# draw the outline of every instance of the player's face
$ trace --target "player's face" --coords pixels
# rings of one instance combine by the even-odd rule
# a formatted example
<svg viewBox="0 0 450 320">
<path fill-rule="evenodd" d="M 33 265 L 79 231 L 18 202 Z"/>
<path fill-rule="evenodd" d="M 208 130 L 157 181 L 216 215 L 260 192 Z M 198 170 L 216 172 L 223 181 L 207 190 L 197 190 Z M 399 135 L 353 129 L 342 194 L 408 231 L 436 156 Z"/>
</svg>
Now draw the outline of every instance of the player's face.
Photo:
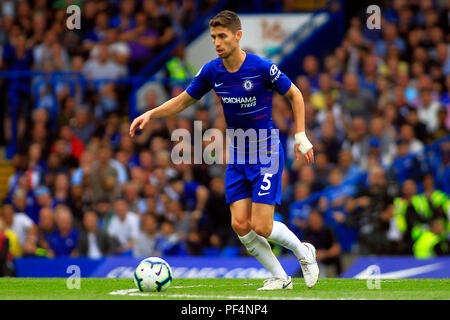
<svg viewBox="0 0 450 320">
<path fill-rule="evenodd" d="M 242 36 L 242 31 L 240 30 L 234 32 L 227 28 L 220 26 L 215 27 L 210 27 L 210 32 L 212 39 L 214 45 L 217 53 L 220 58 L 225 59 L 232 55 L 238 47 L 239 41 Z"/>
</svg>

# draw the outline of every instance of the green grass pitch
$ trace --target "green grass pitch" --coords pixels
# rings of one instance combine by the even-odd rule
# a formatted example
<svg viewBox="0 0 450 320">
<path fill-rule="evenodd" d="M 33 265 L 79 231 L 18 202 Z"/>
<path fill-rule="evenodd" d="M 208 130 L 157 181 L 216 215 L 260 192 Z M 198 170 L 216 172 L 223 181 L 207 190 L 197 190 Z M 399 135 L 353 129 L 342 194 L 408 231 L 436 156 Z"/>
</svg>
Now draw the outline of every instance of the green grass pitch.
<svg viewBox="0 0 450 320">
<path fill-rule="evenodd" d="M 138 292 L 132 279 L 114 279 L 80 278 L 80 289 L 67 289 L 67 278 L 0 278 L 0 300 L 48 300 L 103 300 L 126 299 L 152 300 L 156 299 L 173 300 L 209 300 L 213 299 L 228 300 L 267 300 L 271 299 L 280 300 L 286 299 L 309 300 L 323 299 L 328 300 L 334 299 L 357 300 L 362 299 L 379 300 L 407 300 L 411 299 L 430 300 L 450 300 L 450 279 L 410 279 L 380 280 L 380 288 L 369 289 L 366 280 L 346 279 L 334 279 L 330 278 L 320 279 L 315 287 L 310 289 L 305 286 L 303 279 L 299 278 L 294 279 L 294 289 L 290 290 L 262 292 L 255 290 L 262 285 L 262 279 L 175 279 L 167 292 L 157 293 Z"/>
</svg>

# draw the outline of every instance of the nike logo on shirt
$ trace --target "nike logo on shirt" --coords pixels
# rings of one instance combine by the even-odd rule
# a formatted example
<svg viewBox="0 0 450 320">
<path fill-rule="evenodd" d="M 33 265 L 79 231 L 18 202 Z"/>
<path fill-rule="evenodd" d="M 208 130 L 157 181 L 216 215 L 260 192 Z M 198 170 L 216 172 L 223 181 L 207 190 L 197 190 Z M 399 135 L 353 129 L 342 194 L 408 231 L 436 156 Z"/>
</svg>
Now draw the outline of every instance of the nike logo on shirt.
<svg viewBox="0 0 450 320">
<path fill-rule="evenodd" d="M 223 83 L 218 83 L 220 84 L 214 83 L 215 88 L 216 87 L 219 87 L 223 85 Z"/>
<path fill-rule="evenodd" d="M 270 192 L 261 193 L 261 191 L 259 191 L 258 194 L 258 196 L 262 196 L 270 193 Z"/>
</svg>

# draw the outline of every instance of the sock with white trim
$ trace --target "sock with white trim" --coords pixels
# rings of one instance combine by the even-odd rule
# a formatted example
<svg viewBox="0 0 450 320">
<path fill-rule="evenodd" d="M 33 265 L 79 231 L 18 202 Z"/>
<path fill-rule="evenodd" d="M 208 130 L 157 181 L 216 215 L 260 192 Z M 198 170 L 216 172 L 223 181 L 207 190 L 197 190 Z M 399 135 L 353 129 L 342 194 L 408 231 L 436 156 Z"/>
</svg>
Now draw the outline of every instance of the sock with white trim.
<svg viewBox="0 0 450 320">
<path fill-rule="evenodd" d="M 249 253 L 253 256 L 275 277 L 280 278 L 287 279 L 288 277 L 285 271 L 276 257 L 272 251 L 270 245 L 264 237 L 260 236 L 254 232 L 252 229 L 249 233 L 243 236 L 238 236 L 243 245 L 245 246 Z"/>
<path fill-rule="evenodd" d="M 267 239 L 271 240 L 284 247 L 292 251 L 298 259 L 310 259 L 308 249 L 297 237 L 284 223 L 277 221 L 273 221 L 273 228 L 271 233 Z"/>
</svg>

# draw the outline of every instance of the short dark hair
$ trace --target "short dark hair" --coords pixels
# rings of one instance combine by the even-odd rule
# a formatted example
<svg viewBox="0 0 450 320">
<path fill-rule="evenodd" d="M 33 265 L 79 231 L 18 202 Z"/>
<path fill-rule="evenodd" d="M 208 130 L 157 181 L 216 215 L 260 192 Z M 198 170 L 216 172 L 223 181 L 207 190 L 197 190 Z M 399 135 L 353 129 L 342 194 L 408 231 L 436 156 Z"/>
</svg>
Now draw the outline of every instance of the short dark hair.
<svg viewBox="0 0 450 320">
<path fill-rule="evenodd" d="M 241 30 L 241 22 L 238 16 L 235 12 L 228 10 L 223 10 L 210 20 L 209 25 L 210 27 L 214 27 L 221 26 L 229 29 L 234 32 Z"/>
</svg>

